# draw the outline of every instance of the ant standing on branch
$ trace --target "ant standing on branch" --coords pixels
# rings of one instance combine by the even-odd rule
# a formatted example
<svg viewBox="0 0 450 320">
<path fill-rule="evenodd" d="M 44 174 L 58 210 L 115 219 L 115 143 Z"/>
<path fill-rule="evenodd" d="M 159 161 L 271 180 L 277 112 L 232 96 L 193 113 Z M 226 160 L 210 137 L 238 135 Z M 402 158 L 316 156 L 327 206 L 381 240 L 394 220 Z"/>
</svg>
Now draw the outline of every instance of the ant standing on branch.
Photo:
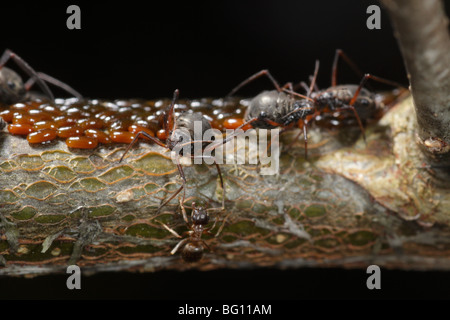
<svg viewBox="0 0 450 320">
<path fill-rule="evenodd" d="M 195 123 L 201 123 L 202 137 L 205 131 L 212 129 L 210 123 L 205 119 L 201 113 L 183 113 L 175 119 L 174 107 L 179 95 L 179 90 L 175 89 L 172 102 L 163 113 L 163 124 L 164 136 L 167 138 L 165 143 L 144 131 L 139 131 L 133 140 L 126 149 L 119 162 L 121 162 L 130 149 L 138 140 L 141 136 L 152 141 L 158 145 L 171 151 L 175 151 L 175 161 L 180 175 L 182 179 L 182 186 L 166 201 L 158 208 L 158 211 L 174 198 L 183 190 L 183 203 L 185 198 L 185 192 L 186 180 L 184 172 L 180 162 L 180 158 L 179 151 L 182 151 L 184 146 L 191 145 L 192 150 L 194 148 L 194 144 L 201 143 L 203 148 L 206 143 L 214 142 L 212 141 L 198 140 L 194 140 L 194 133 Z M 223 191 L 222 204 L 222 210 L 225 206 L 225 192 L 223 180 L 220 168 L 216 161 L 214 161 L 220 179 L 220 183 Z M 191 157 L 194 158 L 193 154 Z M 206 158 L 206 156 L 201 157 Z"/>
<path fill-rule="evenodd" d="M 210 221 L 209 212 L 217 210 L 217 208 L 211 208 L 207 209 L 200 206 L 196 206 L 195 202 L 192 202 L 192 209 L 191 218 L 192 224 L 190 224 L 181 198 L 180 199 L 180 206 L 185 223 L 189 230 L 188 233 L 189 237 L 182 240 L 172 249 L 171 254 L 174 254 L 185 244 L 181 252 L 183 260 L 186 262 L 197 262 L 203 257 L 204 248 L 211 249 L 202 238 L 203 233 L 211 234 L 211 230 L 215 228 L 217 221 L 217 217 L 212 226 L 206 228 Z M 177 232 L 163 223 L 159 222 L 168 231 L 178 238 L 182 238 Z M 223 229 L 227 217 L 226 217 L 218 231 L 215 235 L 216 238 Z"/>
</svg>

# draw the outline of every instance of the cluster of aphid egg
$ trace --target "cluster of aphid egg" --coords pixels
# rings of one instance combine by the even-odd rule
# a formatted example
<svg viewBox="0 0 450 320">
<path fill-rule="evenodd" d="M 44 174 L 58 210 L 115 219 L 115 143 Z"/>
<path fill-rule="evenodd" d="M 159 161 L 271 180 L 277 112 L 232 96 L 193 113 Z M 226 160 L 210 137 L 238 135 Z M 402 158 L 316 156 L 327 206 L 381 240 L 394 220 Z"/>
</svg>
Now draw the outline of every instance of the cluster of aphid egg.
<svg viewBox="0 0 450 320">
<path fill-rule="evenodd" d="M 31 101 L 0 107 L 0 116 L 7 124 L 7 130 L 10 134 L 25 136 L 29 144 L 44 144 L 57 139 L 65 139 L 67 146 L 71 148 L 88 149 L 96 148 L 100 144 L 123 143 L 128 144 L 132 142 L 138 132 L 143 131 L 152 136 L 163 140 L 167 138 L 161 124 L 161 116 L 169 101 L 160 100 L 155 102 L 135 103 L 127 101 L 103 102 L 94 99 L 88 103 L 70 99 L 68 100 L 58 100 L 54 103 L 47 103 L 39 100 Z M 213 108 L 211 103 L 197 101 L 193 103 L 195 111 L 200 111 L 208 118 L 213 128 L 221 129 L 233 129 L 243 124 L 243 119 L 231 114 L 241 110 L 228 110 L 222 109 L 222 114 L 216 114 L 222 108 L 217 108 L 219 103 Z M 185 105 L 180 104 L 178 109 L 185 109 Z"/>
</svg>

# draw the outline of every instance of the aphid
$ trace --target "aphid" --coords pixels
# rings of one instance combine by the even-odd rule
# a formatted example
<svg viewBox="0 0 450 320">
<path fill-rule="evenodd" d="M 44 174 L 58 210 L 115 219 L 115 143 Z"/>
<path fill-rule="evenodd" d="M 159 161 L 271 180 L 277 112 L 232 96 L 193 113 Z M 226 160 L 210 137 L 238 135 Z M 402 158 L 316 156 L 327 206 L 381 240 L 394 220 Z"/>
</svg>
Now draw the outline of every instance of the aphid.
<svg viewBox="0 0 450 320">
<path fill-rule="evenodd" d="M 46 83 L 47 82 L 59 87 L 77 98 L 82 99 L 82 95 L 66 84 L 46 74 L 39 72 L 37 72 L 20 57 L 9 49 L 7 49 L 0 58 L 0 102 L 6 104 L 12 104 L 29 99 L 28 92 L 32 86 L 36 83 L 47 96 L 50 100 L 54 101 L 54 96 Z M 30 79 L 24 84 L 20 76 L 16 72 L 9 68 L 5 67 L 5 64 L 11 59 L 25 72 L 30 76 Z"/>
<path fill-rule="evenodd" d="M 119 162 L 121 162 L 132 146 L 136 143 L 140 136 L 142 136 L 171 151 L 186 144 L 191 144 L 193 149 L 195 143 L 201 143 L 203 148 L 205 143 L 212 142 L 212 141 L 194 140 L 194 122 L 201 122 L 202 128 L 202 137 L 206 130 L 212 129 L 210 123 L 203 117 L 201 113 L 183 113 L 175 119 L 174 111 L 174 107 L 180 91 L 177 88 L 174 92 L 172 103 L 168 106 L 163 115 L 163 133 L 158 135 L 162 137 L 166 137 L 166 143 L 164 143 L 158 138 L 150 134 L 146 131 L 139 131 L 126 149 Z M 182 186 L 165 202 L 157 209 L 159 210 L 177 196 L 180 191 L 185 190 L 186 180 L 183 169 L 180 163 L 179 154 L 175 154 L 175 159 L 179 173 L 182 179 Z M 223 191 L 222 207 L 224 208 L 225 192 L 223 180 L 220 168 L 218 164 L 214 162 L 217 169 Z M 189 137 L 185 136 L 188 132 Z"/>
<path fill-rule="evenodd" d="M 172 255 L 176 253 L 180 247 L 184 246 L 181 252 L 182 257 L 185 262 L 197 262 L 202 258 L 205 247 L 209 250 L 211 249 L 202 238 L 203 233 L 211 234 L 210 230 L 214 229 L 218 220 L 216 218 L 212 226 L 207 227 L 210 221 L 208 212 L 216 210 L 216 208 L 207 209 L 203 207 L 197 207 L 195 202 L 192 202 L 192 209 L 191 218 L 192 224 L 190 224 L 183 204 L 180 197 L 180 205 L 184 221 L 190 230 L 188 232 L 189 236 L 181 241 L 172 249 L 171 253 Z M 161 222 L 160 222 L 164 227 L 168 231 L 178 238 L 182 238 L 177 232 Z M 217 237 L 221 232 L 225 222 L 225 220 L 215 236 Z"/>
</svg>

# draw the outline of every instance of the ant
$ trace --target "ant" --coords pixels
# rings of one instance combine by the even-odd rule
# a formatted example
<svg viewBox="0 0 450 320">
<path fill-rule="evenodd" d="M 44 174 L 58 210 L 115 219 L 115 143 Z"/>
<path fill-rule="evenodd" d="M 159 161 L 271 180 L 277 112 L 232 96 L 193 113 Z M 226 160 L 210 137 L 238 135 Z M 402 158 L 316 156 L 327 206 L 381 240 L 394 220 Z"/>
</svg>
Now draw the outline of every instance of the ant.
<svg viewBox="0 0 450 320">
<path fill-rule="evenodd" d="M 316 115 L 321 112 L 338 113 L 342 111 L 348 110 L 352 111 L 357 121 L 362 133 L 364 141 L 366 141 L 365 132 L 362 122 L 372 117 L 380 108 L 380 101 L 376 99 L 374 92 L 370 91 L 364 87 L 369 79 L 395 87 L 399 87 L 404 88 L 404 86 L 396 82 L 385 79 L 368 73 L 364 74 L 359 84 L 337 85 L 337 74 L 339 58 L 342 58 L 353 70 L 358 76 L 363 74 L 356 65 L 341 49 L 337 49 L 333 61 L 331 81 L 331 87 L 324 90 L 318 90 L 314 79 L 312 80 L 311 87 L 314 86 L 316 90 L 309 95 L 314 99 L 315 107 L 317 111 Z M 289 93 L 296 95 L 295 91 Z"/>
<path fill-rule="evenodd" d="M 217 208 L 204 209 L 206 207 L 196 206 L 195 202 L 192 202 L 192 209 L 191 218 L 192 224 L 189 223 L 185 208 L 180 197 L 180 205 L 184 221 L 189 229 L 189 237 L 181 240 L 171 251 L 172 255 L 176 253 L 181 246 L 185 245 L 181 251 L 182 259 L 186 262 L 190 263 L 199 261 L 202 258 L 205 246 L 209 250 L 211 249 L 201 237 L 205 233 L 211 234 L 210 230 L 214 229 L 218 220 L 216 218 L 213 225 L 206 229 L 206 227 L 210 221 L 208 211 L 216 210 Z M 178 238 L 182 238 L 177 232 L 163 223 L 158 221 L 167 230 Z M 224 221 L 215 236 L 216 237 L 219 235 L 223 228 L 225 221 Z"/>
<path fill-rule="evenodd" d="M 54 101 L 54 96 L 46 83 L 47 82 L 59 87 L 71 94 L 78 99 L 83 99 L 82 95 L 66 84 L 48 75 L 41 72 L 37 72 L 26 62 L 19 56 L 7 48 L 0 58 L 0 103 L 8 104 L 12 104 L 23 101 L 29 97 L 28 92 L 32 86 L 36 83 L 47 96 L 50 100 Z M 16 72 L 9 68 L 5 67 L 5 64 L 11 59 L 26 73 L 30 76 L 30 79 L 24 84 L 20 76 Z"/>
<path fill-rule="evenodd" d="M 194 140 L 194 128 L 195 122 L 201 122 L 202 136 L 207 130 L 211 129 L 210 123 L 205 119 L 201 113 L 183 113 L 175 119 L 174 110 L 175 103 L 179 95 L 179 91 L 177 88 L 174 92 L 173 99 L 171 103 L 166 109 L 163 114 L 163 136 L 167 137 L 165 144 L 159 139 L 152 136 L 144 131 L 139 131 L 126 149 L 119 162 L 121 162 L 132 146 L 136 143 L 140 136 L 142 136 L 152 141 L 158 145 L 171 151 L 190 144 L 194 149 L 194 143 L 202 143 L 202 148 L 205 143 L 214 141 Z M 184 190 L 183 201 L 185 197 L 185 190 L 186 180 L 183 169 L 179 160 L 179 153 L 175 153 L 175 158 L 178 170 L 182 180 L 182 186 L 166 201 L 158 208 L 158 211 L 178 195 L 181 190 Z M 222 208 L 225 208 L 225 190 L 221 171 L 217 162 L 214 162 L 220 179 L 221 186 L 223 191 Z M 202 158 L 206 158 L 208 156 L 202 156 Z"/>
<path fill-rule="evenodd" d="M 367 120 L 379 107 L 379 103 L 375 98 L 375 94 L 364 88 L 365 83 L 370 79 L 397 87 L 404 87 L 400 84 L 369 74 L 364 75 L 359 85 L 337 85 L 337 68 L 339 57 L 344 59 L 355 72 L 362 74 L 354 63 L 338 48 L 333 61 L 332 74 L 332 84 L 328 89 L 320 91 L 317 87 L 316 82 L 320 61 L 316 61 L 314 74 L 309 87 L 303 81 L 301 85 L 308 91 L 306 96 L 294 92 L 292 83 L 288 82 L 282 88 L 267 69 L 261 71 L 249 77 L 233 89 L 227 96 L 231 96 L 244 86 L 262 76 L 267 76 L 277 90 L 264 91 L 252 99 L 244 117 L 245 121 L 237 130 L 249 124 L 256 128 L 264 128 L 269 129 L 277 127 L 283 127 L 281 133 L 289 129 L 300 120 L 304 121 L 303 130 L 305 145 L 305 158 L 307 158 L 307 130 L 308 118 L 313 119 L 322 112 L 335 113 L 351 109 L 357 121 L 363 135 L 364 141 L 366 141 L 364 129 L 360 116 Z M 227 137 L 222 143 L 226 143 L 239 133 Z"/>
</svg>

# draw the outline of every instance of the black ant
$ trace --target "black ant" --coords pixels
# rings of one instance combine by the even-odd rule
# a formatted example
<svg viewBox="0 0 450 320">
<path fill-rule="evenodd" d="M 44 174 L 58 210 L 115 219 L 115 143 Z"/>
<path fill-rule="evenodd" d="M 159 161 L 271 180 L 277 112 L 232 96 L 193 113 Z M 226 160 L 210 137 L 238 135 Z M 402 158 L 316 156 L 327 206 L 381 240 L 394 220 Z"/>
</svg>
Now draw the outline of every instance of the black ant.
<svg viewBox="0 0 450 320">
<path fill-rule="evenodd" d="M 205 246 L 209 250 L 211 249 L 201 237 L 205 233 L 211 234 L 210 230 L 214 229 L 218 220 L 216 218 L 212 226 L 206 227 L 210 221 L 208 212 L 215 210 L 217 209 L 215 208 L 206 209 L 206 207 L 196 206 L 195 202 L 192 202 L 192 209 L 191 218 L 192 224 L 190 224 L 183 204 L 180 197 L 180 205 L 184 221 L 189 229 L 189 237 L 181 240 L 172 250 L 171 253 L 173 255 L 185 244 L 181 252 L 183 260 L 190 263 L 199 261 L 202 258 Z M 160 221 L 164 228 L 178 238 L 182 238 L 177 232 Z M 216 237 L 219 235 L 223 228 L 225 221 L 224 221 L 215 236 Z"/>
<path fill-rule="evenodd" d="M 202 114 L 198 112 L 194 113 L 183 113 L 175 119 L 174 112 L 174 107 L 179 95 L 179 91 L 177 88 L 174 92 L 173 99 L 171 103 L 166 109 L 163 114 L 163 126 L 164 134 L 167 138 L 165 143 L 144 131 L 139 131 L 126 149 L 119 162 L 121 162 L 130 149 L 138 140 L 141 135 L 146 138 L 154 142 L 160 146 L 172 151 L 190 143 L 193 149 L 195 143 L 202 143 L 202 149 L 205 145 L 203 144 L 214 141 L 194 140 L 194 128 L 195 122 L 201 122 L 202 136 L 207 130 L 211 129 L 210 123 L 204 118 Z M 179 154 L 175 153 L 175 158 L 178 170 L 182 180 L 182 186 L 165 202 L 158 208 L 158 211 L 178 195 L 181 190 L 185 190 L 186 181 L 183 169 L 179 160 Z M 218 172 L 223 193 L 222 204 L 223 209 L 225 206 L 225 192 L 223 180 L 220 168 L 218 164 L 214 162 Z M 185 191 L 184 192 L 183 200 L 185 196 Z M 206 158 L 206 156 L 202 156 L 202 158 Z M 191 157 L 194 158 L 193 154 Z"/>
<path fill-rule="evenodd" d="M 0 102 L 6 104 L 13 104 L 28 99 L 28 92 L 32 86 L 36 83 L 47 96 L 50 100 L 54 101 L 54 96 L 46 83 L 47 82 L 59 87 L 71 94 L 78 99 L 83 99 L 82 95 L 66 84 L 48 75 L 41 72 L 37 72 L 27 63 L 20 57 L 7 48 L 0 58 Z M 30 76 L 30 79 L 24 84 L 20 76 L 16 72 L 9 68 L 5 67 L 5 65 L 11 58 L 19 67 Z"/>
<path fill-rule="evenodd" d="M 308 94 L 314 99 L 315 107 L 317 111 L 313 118 L 321 112 L 338 113 L 347 110 L 351 110 L 357 121 L 362 133 L 364 141 L 366 140 L 365 133 L 363 125 L 363 121 L 373 116 L 380 108 L 380 102 L 375 98 L 375 94 L 364 87 L 367 81 L 370 79 L 396 87 L 405 88 L 401 84 L 379 77 L 366 73 L 362 78 L 359 85 L 350 84 L 344 85 L 337 85 L 337 70 L 339 58 L 342 58 L 353 70 L 357 74 L 362 75 L 362 73 L 354 63 L 341 49 L 337 49 L 334 57 L 332 69 L 331 85 L 328 89 L 322 90 L 318 90 L 314 77 L 311 83 L 310 89 L 313 85 L 316 91 Z M 297 93 L 285 90 L 295 96 Z"/>
<path fill-rule="evenodd" d="M 227 96 L 231 96 L 244 86 L 262 76 L 267 76 L 277 90 L 264 91 L 252 99 L 244 117 L 246 122 L 236 129 L 237 130 L 249 124 L 256 128 L 264 128 L 269 129 L 277 127 L 283 127 L 281 133 L 289 129 L 300 120 L 304 121 L 303 130 L 305 145 L 305 158 L 307 158 L 307 131 L 308 117 L 313 119 L 328 108 L 330 113 L 335 113 L 350 109 L 354 114 L 363 135 L 364 141 L 366 140 L 364 129 L 360 116 L 366 119 L 372 115 L 379 108 L 379 104 L 375 98 L 373 93 L 363 87 L 368 79 L 372 79 L 381 82 L 397 87 L 404 87 L 400 84 L 369 74 L 365 74 L 359 85 L 336 85 L 338 58 L 342 57 L 354 70 L 360 73 L 357 67 L 339 48 L 335 55 L 332 71 L 332 86 L 325 90 L 319 91 L 316 84 L 319 62 L 316 61 L 315 71 L 309 87 L 302 83 L 307 91 L 307 96 L 294 92 L 292 83 L 288 83 L 281 87 L 268 70 L 263 70 L 249 77 L 233 89 Z M 227 137 L 222 143 L 226 143 L 239 133 Z"/>
</svg>

